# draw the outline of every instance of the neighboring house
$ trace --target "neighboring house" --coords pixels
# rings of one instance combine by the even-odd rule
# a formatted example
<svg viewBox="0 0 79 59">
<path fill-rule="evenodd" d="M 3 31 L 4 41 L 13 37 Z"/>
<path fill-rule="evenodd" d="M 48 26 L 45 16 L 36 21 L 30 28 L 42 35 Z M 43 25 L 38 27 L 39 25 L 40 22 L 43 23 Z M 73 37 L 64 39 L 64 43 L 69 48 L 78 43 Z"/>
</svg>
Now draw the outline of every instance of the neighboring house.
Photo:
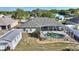
<svg viewBox="0 0 79 59">
<path fill-rule="evenodd" d="M 23 23 L 27 21 L 27 19 L 24 19 L 20 20 L 20 23 Z"/>
<path fill-rule="evenodd" d="M 75 23 L 77 29 L 79 29 L 79 17 L 74 17 L 74 18 L 69 20 L 70 22 Z"/>
<path fill-rule="evenodd" d="M 16 26 L 17 24 L 18 26 L 18 20 L 15 20 L 11 18 L 0 18 L 0 29 L 3 30 L 7 30 L 12 28 Z"/>
<path fill-rule="evenodd" d="M 0 37 L 0 50 L 4 50 L 9 48 L 10 49 L 15 49 L 15 48 L 19 42 L 22 38 L 22 29 L 13 29 L 9 31 Z"/>
<path fill-rule="evenodd" d="M 57 14 L 54 16 L 60 20 L 66 20 L 71 19 L 75 16 L 73 14 L 63 15 Z"/>
<path fill-rule="evenodd" d="M 79 42 L 79 17 L 74 17 L 74 18 L 67 21 L 66 22 L 65 27 L 66 25 L 65 31 L 66 33 Z"/>
<path fill-rule="evenodd" d="M 4 15 L 4 18 L 12 18 L 12 15 Z"/>
<path fill-rule="evenodd" d="M 60 20 L 64 20 L 64 16 L 59 14 L 56 14 L 55 17 Z"/>
<path fill-rule="evenodd" d="M 63 25 L 70 27 L 71 28 L 75 28 L 75 23 L 69 21 L 65 21 L 67 22 Z"/>
<path fill-rule="evenodd" d="M 4 18 L 4 15 L 2 14 L 0 14 L 0 18 Z"/>
<path fill-rule="evenodd" d="M 11 18 L 13 16 L 11 15 L 6 15 L 0 14 L 0 18 Z"/>
<path fill-rule="evenodd" d="M 66 33 L 72 38 L 79 42 L 79 30 L 75 29 L 73 28 L 75 27 L 66 26 L 67 28 L 66 29 Z"/>
<path fill-rule="evenodd" d="M 21 25 L 21 29 L 22 27 L 26 32 L 31 33 L 35 32 L 36 31 L 51 31 L 62 30 L 62 24 L 59 23 L 54 19 L 49 18 L 45 17 L 35 17 L 37 18 L 33 18 L 29 20 L 28 21 Z"/>
<path fill-rule="evenodd" d="M 64 15 L 64 19 L 67 20 L 74 18 L 75 15 L 71 14 L 67 14 L 69 15 Z"/>
</svg>

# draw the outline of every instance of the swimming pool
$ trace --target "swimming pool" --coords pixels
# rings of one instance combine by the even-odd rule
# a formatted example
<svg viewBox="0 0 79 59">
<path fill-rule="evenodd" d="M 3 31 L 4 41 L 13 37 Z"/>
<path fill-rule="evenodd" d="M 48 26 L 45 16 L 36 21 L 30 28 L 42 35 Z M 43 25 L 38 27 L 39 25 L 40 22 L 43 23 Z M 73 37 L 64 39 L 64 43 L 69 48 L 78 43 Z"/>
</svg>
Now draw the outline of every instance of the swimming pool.
<svg viewBox="0 0 79 59">
<path fill-rule="evenodd" d="M 56 38 L 57 39 L 66 37 L 65 36 L 65 35 L 57 33 L 48 33 L 44 35 L 48 38 Z"/>
</svg>

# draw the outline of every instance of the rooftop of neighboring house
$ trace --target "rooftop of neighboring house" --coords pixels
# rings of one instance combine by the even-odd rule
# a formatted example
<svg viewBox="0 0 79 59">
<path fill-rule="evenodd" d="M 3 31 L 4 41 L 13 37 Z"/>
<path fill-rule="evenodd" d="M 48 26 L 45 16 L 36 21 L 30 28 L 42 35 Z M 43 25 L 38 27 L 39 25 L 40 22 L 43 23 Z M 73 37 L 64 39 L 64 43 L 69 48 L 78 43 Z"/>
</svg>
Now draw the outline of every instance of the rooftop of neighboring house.
<svg viewBox="0 0 79 59">
<path fill-rule="evenodd" d="M 75 25 L 75 23 L 68 21 L 66 21 L 64 25 Z"/>
<path fill-rule="evenodd" d="M 58 23 L 55 19 L 44 17 L 35 17 L 37 18 L 32 18 L 20 26 L 23 27 L 37 27 L 50 26 L 62 26 L 62 24 Z"/>
<path fill-rule="evenodd" d="M 0 18 L 0 25 L 8 25 L 16 21 L 17 20 L 15 20 L 11 18 Z"/>
<path fill-rule="evenodd" d="M 12 15 L 6 15 L 0 14 L 0 18 L 11 18 Z"/>
<path fill-rule="evenodd" d="M 73 17 L 75 18 L 68 20 L 71 22 L 76 23 L 74 24 L 79 24 L 79 17 Z"/>
<path fill-rule="evenodd" d="M 73 28 L 69 27 L 69 28 L 71 31 L 72 32 L 78 37 L 79 37 L 79 30 L 77 30 Z"/>
<path fill-rule="evenodd" d="M 13 40 L 15 40 L 13 39 L 17 37 L 16 36 L 20 34 L 21 31 L 22 33 L 22 29 L 13 29 L 7 32 L 3 35 L 0 37 L 0 40 L 3 41 L 7 41 L 11 42 Z"/>
<path fill-rule="evenodd" d="M 74 17 L 76 15 L 72 14 L 65 14 L 67 15 L 56 14 L 56 16 L 62 17 L 60 16 L 67 17 Z"/>
</svg>

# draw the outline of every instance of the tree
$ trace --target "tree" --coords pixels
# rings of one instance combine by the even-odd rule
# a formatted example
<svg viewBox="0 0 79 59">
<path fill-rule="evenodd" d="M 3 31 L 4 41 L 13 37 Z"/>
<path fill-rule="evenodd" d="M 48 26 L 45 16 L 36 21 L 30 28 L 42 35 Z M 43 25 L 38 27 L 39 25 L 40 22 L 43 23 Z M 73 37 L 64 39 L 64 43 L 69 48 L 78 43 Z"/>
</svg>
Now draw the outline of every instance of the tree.
<svg viewBox="0 0 79 59">
<path fill-rule="evenodd" d="M 12 18 L 17 19 L 21 19 L 19 20 L 24 19 L 31 17 L 29 16 L 31 15 L 27 12 L 21 9 L 17 9 L 13 15 L 12 14 Z"/>
<path fill-rule="evenodd" d="M 73 14 L 79 15 L 79 8 L 75 9 L 69 9 L 69 11 Z"/>
<path fill-rule="evenodd" d="M 71 14 L 74 14 L 76 10 L 74 9 L 69 9 L 68 12 L 69 10 Z"/>
<path fill-rule="evenodd" d="M 37 10 L 33 10 L 32 13 L 32 15 L 35 15 L 37 17 L 52 17 L 53 15 L 53 13 L 51 11 L 47 10 L 35 9 Z"/>
<path fill-rule="evenodd" d="M 70 14 L 69 13 L 69 11 L 65 10 L 60 10 L 58 13 L 62 15 Z"/>
<path fill-rule="evenodd" d="M 52 10 L 48 10 L 53 13 L 57 13 L 59 11 L 55 9 L 50 9 Z"/>
</svg>

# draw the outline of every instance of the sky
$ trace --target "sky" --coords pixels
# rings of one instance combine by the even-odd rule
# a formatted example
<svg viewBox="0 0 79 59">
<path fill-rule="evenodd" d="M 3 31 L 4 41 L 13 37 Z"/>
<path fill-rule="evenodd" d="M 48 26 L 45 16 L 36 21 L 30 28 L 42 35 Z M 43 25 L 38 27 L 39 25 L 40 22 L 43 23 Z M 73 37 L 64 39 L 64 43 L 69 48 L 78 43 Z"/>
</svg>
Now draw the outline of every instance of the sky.
<svg viewBox="0 0 79 59">
<path fill-rule="evenodd" d="M 64 9 L 64 10 L 72 8 L 78 8 L 76 7 L 0 7 L 0 11 L 14 11 L 18 8 L 22 9 L 26 11 L 31 11 L 38 8 L 41 9 L 46 10 L 55 9 L 59 10 Z"/>
</svg>

